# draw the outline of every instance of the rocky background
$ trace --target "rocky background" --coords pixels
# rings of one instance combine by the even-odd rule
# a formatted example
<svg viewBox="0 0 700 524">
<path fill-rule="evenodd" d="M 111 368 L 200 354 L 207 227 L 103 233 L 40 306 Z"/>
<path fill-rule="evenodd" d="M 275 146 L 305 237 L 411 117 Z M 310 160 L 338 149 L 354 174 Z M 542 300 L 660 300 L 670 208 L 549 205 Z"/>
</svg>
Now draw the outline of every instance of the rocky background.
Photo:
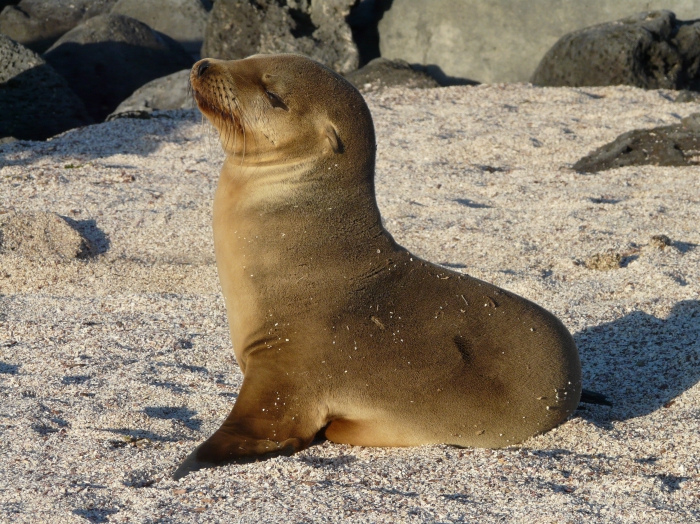
<svg viewBox="0 0 700 524">
<path fill-rule="evenodd" d="M 593 0 L 572 5 L 546 0 L 526 4 L 512 0 L 488 3 L 466 0 L 148 0 L 1 0 L 0 13 L 0 141 L 43 140 L 67 130 L 120 117 L 148 118 L 152 111 L 192 107 L 187 91 L 187 71 L 200 56 L 234 60 L 257 53 L 302 52 L 343 74 L 365 92 L 396 85 L 423 88 L 460 84 L 525 81 L 544 86 L 587 86 L 630 85 L 647 89 L 700 90 L 700 21 L 700 0 L 673 0 L 657 6 L 655 2 Z M 638 12 L 651 7 L 673 8 L 683 20 L 669 10 Z"/>
</svg>

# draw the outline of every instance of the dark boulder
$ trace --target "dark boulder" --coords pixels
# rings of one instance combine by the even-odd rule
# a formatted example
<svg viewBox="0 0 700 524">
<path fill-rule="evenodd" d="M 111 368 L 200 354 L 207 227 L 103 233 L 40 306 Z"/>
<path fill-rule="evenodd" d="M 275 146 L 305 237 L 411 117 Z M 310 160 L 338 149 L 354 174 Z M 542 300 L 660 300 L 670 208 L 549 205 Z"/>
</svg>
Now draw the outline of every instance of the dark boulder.
<svg viewBox="0 0 700 524">
<path fill-rule="evenodd" d="M 346 20 L 351 29 L 353 39 L 357 46 L 359 54 L 359 66 L 361 67 L 367 64 L 371 61 L 381 56 L 379 32 L 378 25 L 383 16 L 385 11 L 391 7 L 391 1 L 385 0 L 358 0 L 351 10 Z"/>
<path fill-rule="evenodd" d="M 700 21 L 684 22 L 677 20 L 671 11 L 652 11 L 609 23 L 597 25 L 565 35 L 546 53 L 531 78 L 533 84 L 545 86 L 581 86 L 630 85 L 648 89 L 698 89 L 700 85 L 698 71 L 700 67 Z"/>
<path fill-rule="evenodd" d="M 686 166 L 700 165 L 700 113 L 696 113 L 683 119 L 680 124 L 659 127 L 651 129 L 634 130 L 621 135 L 613 141 L 601 147 L 581 159 L 573 165 L 573 169 L 580 172 L 597 172 L 609 169 L 633 165 Z"/>
<path fill-rule="evenodd" d="M 108 13 L 118 0 L 22 0 L 18 5 L 6 8 L 0 14 L 0 32 L 38 53 L 42 53 L 64 34 L 84 21 L 95 16 Z"/>
<path fill-rule="evenodd" d="M 111 12 L 132 17 L 146 24 L 150 27 L 169 36 L 181 44 L 186 51 L 196 59 L 199 55 L 203 41 L 209 13 L 212 8 L 212 3 L 208 0 L 118 0 Z"/>
<path fill-rule="evenodd" d="M 345 20 L 356 0 L 317 0 L 313 2 L 301 2 L 290 0 L 216 0 L 208 22 L 201 56 L 222 59 L 240 59 L 258 53 L 297 53 L 306 55 L 341 73 L 347 73 L 356 69 L 359 62 L 358 50 L 352 39 L 352 32 Z"/>
<path fill-rule="evenodd" d="M 391 60 L 383 58 L 376 58 L 363 67 L 344 76 L 357 87 L 360 91 L 367 92 L 375 91 L 394 86 L 403 86 L 411 88 L 432 88 L 441 86 L 438 82 L 428 74 L 423 66 L 414 66 L 402 60 Z"/>
<path fill-rule="evenodd" d="M 66 78 L 70 86 L 83 101 L 90 115 L 97 121 L 103 121 L 117 106 L 137 89 L 151 80 L 191 67 L 193 60 L 178 43 L 169 37 L 130 17 L 109 14 L 94 17 L 64 35 L 45 53 L 44 58 L 62 75 Z"/>
<path fill-rule="evenodd" d="M 87 125 L 93 122 L 80 98 L 71 90 L 66 80 L 38 55 L 9 38 L 0 33 L 0 138 L 9 137 L 26 140 L 42 140 L 72 128 Z"/>
</svg>

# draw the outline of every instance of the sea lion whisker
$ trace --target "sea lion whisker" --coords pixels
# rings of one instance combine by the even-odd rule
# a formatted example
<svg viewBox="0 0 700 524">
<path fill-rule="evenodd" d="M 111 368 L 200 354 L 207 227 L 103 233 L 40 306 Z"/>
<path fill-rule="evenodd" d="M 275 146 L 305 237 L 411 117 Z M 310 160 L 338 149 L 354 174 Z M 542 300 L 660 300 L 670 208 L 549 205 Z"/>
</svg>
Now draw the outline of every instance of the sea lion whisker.
<svg viewBox="0 0 700 524">
<path fill-rule="evenodd" d="M 234 85 L 238 85 L 239 88 L 243 87 L 247 82 L 247 78 L 244 76 L 238 73 L 234 72 L 230 73 L 227 74 L 231 77 L 231 83 Z M 239 78 L 241 82 L 240 85 L 236 84 L 237 83 L 233 80 L 233 76 Z"/>
<path fill-rule="evenodd" d="M 234 137 L 234 141 L 233 148 L 235 149 L 237 143 L 238 131 L 240 127 L 241 136 L 245 136 L 245 123 L 243 114 L 238 105 L 237 100 L 234 94 L 228 91 L 229 95 L 227 101 L 228 110 L 232 118 L 237 119 L 237 122 L 241 125 L 234 127 L 233 131 Z"/>
<path fill-rule="evenodd" d="M 243 114 L 239 107 L 235 95 L 229 92 L 229 96 L 227 100 L 227 105 L 229 113 L 230 113 L 234 119 L 234 113 L 240 125 L 233 128 L 233 134 L 234 141 L 232 150 L 236 150 L 239 126 L 244 142 L 241 158 L 241 165 L 243 164 L 245 156 L 245 129 L 246 125 Z"/>
<path fill-rule="evenodd" d="M 222 114 L 226 114 L 225 118 L 229 119 L 232 123 L 235 119 L 231 106 L 230 97 L 225 96 L 220 93 L 219 96 L 220 99 L 219 102 L 222 107 Z M 225 131 L 222 135 L 222 145 L 226 151 L 228 148 L 229 150 L 231 135 L 235 133 L 236 127 L 235 125 L 233 126 L 224 126 Z M 225 107 L 226 111 L 223 111 Z"/>
<path fill-rule="evenodd" d="M 189 98 L 196 102 L 194 91 L 191 80 L 188 78 L 186 90 L 186 94 L 188 98 Z"/>
<path fill-rule="evenodd" d="M 206 128 L 209 143 L 209 147 L 212 147 L 212 141 L 213 135 L 215 132 L 217 137 L 219 136 L 219 132 L 215 125 L 206 117 L 204 111 L 201 107 L 201 103 L 198 97 L 198 93 L 193 89 L 192 93 L 195 105 L 200 106 L 200 111 L 201 125 Z"/>
<path fill-rule="evenodd" d="M 241 124 L 241 134 L 243 142 L 241 164 L 242 167 L 245 161 L 245 157 L 247 149 L 247 137 L 246 128 L 251 126 L 250 122 L 249 122 L 245 112 L 241 109 L 240 104 L 238 98 L 234 97 L 233 102 L 240 116 Z"/>
</svg>

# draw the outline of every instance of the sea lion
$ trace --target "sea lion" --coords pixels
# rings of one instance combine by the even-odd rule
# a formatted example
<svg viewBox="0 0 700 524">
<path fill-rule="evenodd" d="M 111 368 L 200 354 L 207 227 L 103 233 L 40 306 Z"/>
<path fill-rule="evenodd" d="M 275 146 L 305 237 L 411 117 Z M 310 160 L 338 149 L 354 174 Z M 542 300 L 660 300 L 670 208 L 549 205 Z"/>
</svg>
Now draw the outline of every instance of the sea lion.
<svg viewBox="0 0 700 524">
<path fill-rule="evenodd" d="M 217 266 L 225 300 L 234 352 L 245 379 L 230 415 L 215 433 L 193 451 L 173 475 L 176 479 L 201 468 L 291 454 L 308 446 L 321 429 L 332 442 L 366 446 L 407 446 L 437 444 L 496 448 L 515 444 L 562 423 L 576 408 L 581 394 L 581 370 L 578 352 L 570 333 L 557 318 L 532 302 L 490 284 L 421 260 L 396 243 L 383 227 L 374 192 L 375 136 L 371 114 L 360 93 L 340 75 L 305 57 L 293 55 L 258 55 L 237 61 L 202 60 L 194 65 L 189 79 L 198 107 L 218 130 L 226 156 L 214 198 L 213 225 Z"/>
</svg>

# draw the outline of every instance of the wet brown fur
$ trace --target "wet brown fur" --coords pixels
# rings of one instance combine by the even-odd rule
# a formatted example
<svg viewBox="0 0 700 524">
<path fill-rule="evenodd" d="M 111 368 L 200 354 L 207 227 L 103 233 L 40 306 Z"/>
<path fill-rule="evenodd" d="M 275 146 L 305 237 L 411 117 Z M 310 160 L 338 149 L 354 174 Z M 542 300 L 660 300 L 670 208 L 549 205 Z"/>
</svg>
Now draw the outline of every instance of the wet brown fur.
<svg viewBox="0 0 700 524">
<path fill-rule="evenodd" d="M 581 388 L 579 356 L 571 335 L 556 317 L 525 299 L 477 279 L 422 261 L 397 244 L 382 225 L 374 194 L 375 137 L 371 115 L 360 94 L 339 75 L 308 59 L 293 55 L 260 55 L 231 62 L 211 60 L 201 76 L 195 63 L 190 81 L 199 107 L 219 131 L 226 158 L 215 197 L 213 222 L 217 263 L 226 305 L 234 351 L 245 380 L 232 411 L 219 430 L 195 450 L 174 474 L 176 479 L 196 469 L 292 453 L 308 446 L 320 428 L 331 441 L 367 446 L 406 446 L 443 443 L 462 446 L 497 447 L 513 445 L 562 423 L 578 404 Z"/>
</svg>

